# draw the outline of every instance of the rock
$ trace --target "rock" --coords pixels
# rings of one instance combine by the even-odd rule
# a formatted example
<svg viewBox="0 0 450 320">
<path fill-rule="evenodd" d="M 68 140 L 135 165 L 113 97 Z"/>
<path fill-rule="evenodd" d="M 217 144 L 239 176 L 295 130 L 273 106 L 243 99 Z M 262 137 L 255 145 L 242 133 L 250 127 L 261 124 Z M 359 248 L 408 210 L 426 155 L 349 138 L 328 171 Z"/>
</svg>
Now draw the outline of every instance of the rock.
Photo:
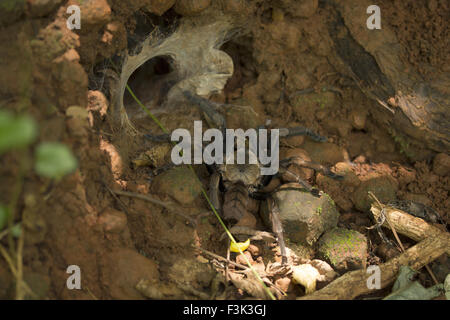
<svg viewBox="0 0 450 320">
<path fill-rule="evenodd" d="M 154 14 L 161 16 L 175 4 L 175 0 L 151 0 L 148 4 L 143 7 L 145 9 Z"/>
<path fill-rule="evenodd" d="M 168 195 L 181 204 L 186 205 L 190 204 L 198 197 L 202 190 L 202 186 L 195 174 L 187 167 L 175 167 L 157 176 L 152 185 L 152 190 L 160 194 Z"/>
<path fill-rule="evenodd" d="M 104 94 L 100 91 L 95 91 L 92 90 L 88 91 L 88 105 L 87 109 L 90 111 L 94 112 L 98 112 L 101 117 L 101 118 L 105 118 L 107 113 L 108 107 L 108 101 Z"/>
<path fill-rule="evenodd" d="M 337 274 L 330 265 L 326 262 L 318 259 L 314 259 L 309 263 L 315 268 L 316 268 L 321 276 L 318 279 L 319 282 L 327 283 L 330 282 L 336 278 Z"/>
<path fill-rule="evenodd" d="M 406 168 L 402 166 L 401 166 L 397 168 L 397 175 L 396 177 L 400 185 L 406 185 L 416 180 L 416 171 L 413 169 Z"/>
<path fill-rule="evenodd" d="M 441 176 L 446 176 L 450 174 L 450 156 L 444 153 L 441 153 L 436 155 L 433 161 L 433 172 Z"/>
<path fill-rule="evenodd" d="M 94 1 L 83 1 L 80 6 L 81 16 L 81 30 L 83 30 L 85 26 L 102 25 L 109 21 L 111 14 L 111 9 L 107 1 L 108 0 L 96 0 Z M 91 28 L 85 28 L 89 30 Z"/>
<path fill-rule="evenodd" d="M 280 153 L 280 160 L 285 159 L 292 157 L 297 157 L 305 161 L 312 161 L 305 150 L 298 148 L 293 149 L 291 148 L 281 148 Z M 294 164 L 290 164 L 287 169 L 291 172 L 297 175 L 304 180 L 310 180 L 314 175 L 314 170 L 307 168 L 302 168 Z M 290 174 L 286 173 L 281 176 L 284 183 L 285 182 L 294 182 L 298 179 Z M 297 160 L 293 160 L 292 163 L 300 162 Z"/>
<path fill-rule="evenodd" d="M 127 35 L 126 37 L 127 32 L 124 24 L 119 21 L 112 21 L 107 23 L 101 38 L 102 45 L 99 53 L 105 58 L 109 58 L 115 52 L 121 51 L 126 48 L 127 44 Z"/>
<path fill-rule="evenodd" d="M 361 130 L 365 128 L 367 115 L 367 111 L 365 110 L 358 110 L 354 109 L 356 110 L 352 110 L 350 114 L 350 120 L 353 127 L 354 128 L 358 130 Z"/>
<path fill-rule="evenodd" d="M 247 262 L 245 258 L 246 257 L 250 263 L 251 264 L 253 264 L 254 261 L 250 252 L 246 251 L 242 253 L 246 256 L 244 257 L 239 253 L 236 254 L 236 263 L 238 263 L 247 266 Z"/>
<path fill-rule="evenodd" d="M 321 143 L 312 141 L 307 139 L 303 145 L 303 149 L 308 153 L 312 160 L 312 161 L 317 162 L 324 165 L 333 165 L 346 159 L 346 151 L 342 148 L 333 143 L 327 142 Z"/>
<path fill-rule="evenodd" d="M 364 155 L 360 155 L 356 157 L 353 161 L 355 163 L 357 163 L 362 164 L 367 162 L 367 160 L 365 156 Z"/>
<path fill-rule="evenodd" d="M 181 15 L 186 16 L 195 15 L 201 12 L 207 8 L 211 5 L 211 0 L 177 0 L 177 1 L 174 7 L 175 12 Z"/>
<path fill-rule="evenodd" d="M 320 238 L 318 252 L 319 256 L 327 260 L 336 269 L 341 272 L 343 271 L 350 270 L 359 269 L 365 266 L 367 253 L 367 240 L 365 236 L 356 231 L 343 228 L 335 228 L 327 232 Z"/>
<path fill-rule="evenodd" d="M 356 187 L 360 184 L 360 180 L 354 172 L 353 167 L 350 163 L 346 162 L 339 162 L 335 164 L 334 168 L 334 172 L 340 175 L 344 176 L 342 183 L 343 184 L 350 187 Z"/>
<path fill-rule="evenodd" d="M 102 225 L 105 232 L 118 233 L 124 230 L 127 224 L 127 218 L 126 214 L 120 211 L 110 208 L 108 208 L 101 213 L 98 219 L 98 224 Z"/>
<path fill-rule="evenodd" d="M 322 174 L 321 172 L 316 175 L 316 182 L 320 189 L 325 191 L 331 195 L 333 199 L 336 199 L 336 203 L 345 213 L 353 208 L 353 204 L 350 198 L 351 192 L 349 191 L 354 191 L 355 188 L 352 186 L 348 186 L 344 185 L 344 181 L 339 181 L 331 178 Z"/>
<path fill-rule="evenodd" d="M 216 272 L 212 269 L 210 264 L 205 264 L 200 262 L 193 258 L 178 258 L 169 269 L 168 274 L 169 279 L 175 282 L 181 282 L 199 288 L 204 287 L 208 287 L 215 276 Z"/>
<path fill-rule="evenodd" d="M 283 226 L 285 238 L 292 242 L 312 245 L 320 236 L 324 232 L 336 226 L 338 221 L 339 215 L 334 202 L 327 194 L 317 197 L 308 192 L 304 192 L 300 190 L 282 190 L 286 188 L 301 188 L 301 186 L 295 183 L 290 183 L 281 187 L 281 189 L 272 196 L 279 208 L 279 216 Z M 270 221 L 267 209 L 267 205 L 264 205 L 261 214 L 264 222 L 270 226 Z"/>
<path fill-rule="evenodd" d="M 29 11 L 31 16 L 34 17 L 41 17 L 46 15 L 55 10 L 57 6 L 59 6 L 62 2 L 62 0 L 28 0 Z"/>
<path fill-rule="evenodd" d="M 304 245 L 295 243 L 289 243 L 289 248 L 297 257 L 300 261 L 309 260 L 314 256 L 315 252 L 314 253 L 314 248 L 308 245 Z"/>
<path fill-rule="evenodd" d="M 285 278 L 280 278 L 275 281 L 275 285 L 283 291 L 286 292 L 288 292 L 290 287 L 291 281 L 291 279 L 287 277 L 283 277 Z"/>
<path fill-rule="evenodd" d="M 317 173 L 316 178 L 316 182 L 319 188 L 330 194 L 330 196 L 334 199 L 337 205 L 345 212 L 349 211 L 353 208 L 353 203 L 351 197 L 356 188 L 360 183 L 359 179 L 353 171 L 352 165 L 346 162 L 338 162 L 334 167 L 334 172 L 344 177 L 342 180 L 333 179 L 321 173 Z"/>
<path fill-rule="evenodd" d="M 108 291 L 112 298 L 121 300 L 132 299 L 143 299 L 143 297 L 135 287 L 141 279 L 149 280 L 155 283 L 159 283 L 159 273 L 157 265 L 154 261 L 147 258 L 141 255 L 135 251 L 127 248 L 122 248 L 108 254 L 103 258 L 102 284 L 108 287 Z"/>
<path fill-rule="evenodd" d="M 260 255 L 261 253 L 261 251 L 259 247 L 253 244 L 250 244 L 248 248 L 247 247 L 247 251 L 251 253 L 252 256 L 256 256 L 255 257 Z"/>
<path fill-rule="evenodd" d="M 370 177 L 365 177 L 365 180 L 361 182 L 361 183 L 352 196 L 352 200 L 354 204 L 357 209 L 364 212 L 369 210 L 372 202 L 368 195 L 368 191 L 372 191 L 379 200 L 383 203 L 396 199 L 396 194 L 398 187 L 397 183 L 392 177 L 385 175 L 374 175 Z"/>
</svg>

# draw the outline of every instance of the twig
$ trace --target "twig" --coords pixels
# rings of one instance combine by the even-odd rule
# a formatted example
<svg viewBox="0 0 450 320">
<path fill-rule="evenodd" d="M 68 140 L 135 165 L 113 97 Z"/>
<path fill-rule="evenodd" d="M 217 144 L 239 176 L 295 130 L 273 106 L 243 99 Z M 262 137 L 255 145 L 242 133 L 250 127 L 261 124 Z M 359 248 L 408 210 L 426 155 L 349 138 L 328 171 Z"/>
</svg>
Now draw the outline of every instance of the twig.
<svg viewBox="0 0 450 320">
<path fill-rule="evenodd" d="M 123 210 L 128 214 L 126 215 L 130 215 L 130 212 L 129 212 L 127 207 L 123 201 L 116 195 L 112 189 L 107 186 L 106 182 L 102 180 L 101 182 L 104 186 L 110 193 L 117 202 L 121 205 Z"/>
<path fill-rule="evenodd" d="M 113 190 L 111 191 L 117 195 L 125 196 L 135 198 L 153 203 L 154 204 L 161 206 L 165 208 L 169 211 L 182 217 L 188 220 L 193 227 L 196 227 L 197 223 L 194 219 L 180 212 L 173 210 L 171 206 L 165 202 L 156 199 L 149 196 L 137 193 L 130 192 L 124 191 L 115 191 Z"/>
<path fill-rule="evenodd" d="M 11 272 L 16 279 L 18 278 L 18 273 L 16 267 L 15 267 L 12 259 L 5 248 L 1 245 L 0 246 L 0 252 L 6 261 L 11 271 Z M 27 284 L 26 282 L 22 280 L 21 282 L 24 290 L 30 295 L 34 297 L 38 297 L 37 296 L 31 289 Z"/>
<path fill-rule="evenodd" d="M 396 240 L 400 247 L 402 252 L 405 252 L 405 249 L 397 233 L 395 228 L 391 222 L 389 217 L 386 215 L 385 211 L 385 207 L 371 191 L 369 191 L 369 196 L 373 198 L 377 203 L 381 209 L 381 215 L 384 216 L 390 228 L 393 233 Z M 439 283 L 433 272 L 430 267 L 426 264 L 425 263 L 425 267 L 428 272 L 435 283 L 435 284 L 439 284 Z"/>
<path fill-rule="evenodd" d="M 20 236 L 18 240 L 17 249 L 17 265 L 16 286 L 16 300 L 23 300 L 24 296 L 23 289 L 22 291 L 23 281 L 23 254 L 24 236 L 24 232 L 23 228 L 22 228 Z"/>
<path fill-rule="evenodd" d="M 413 270 L 418 270 L 426 264 L 431 262 L 446 252 L 449 243 L 444 239 L 432 236 L 425 239 L 398 256 L 383 264 L 379 265 L 381 277 L 380 286 L 379 290 L 385 288 L 396 280 L 400 266 L 405 265 L 410 266 Z M 361 295 L 375 292 L 376 289 L 368 288 L 367 281 L 370 276 L 364 269 L 348 272 L 332 282 L 322 289 L 298 299 L 303 300 L 312 300 L 323 299 L 327 300 L 334 299 L 338 300 L 345 299 L 353 299 Z"/>
<path fill-rule="evenodd" d="M 248 267 L 238 263 L 234 262 L 216 254 L 212 252 L 197 246 L 193 245 L 192 246 L 196 249 L 197 249 L 210 256 L 216 259 L 223 261 L 240 268 L 243 269 L 249 269 Z"/>
<path fill-rule="evenodd" d="M 225 268 L 225 277 L 226 281 L 230 281 L 228 273 L 229 271 L 230 252 L 230 248 L 231 240 L 228 238 L 227 244 L 228 242 L 227 249 L 227 256 L 226 258 L 227 262 Z"/>
</svg>

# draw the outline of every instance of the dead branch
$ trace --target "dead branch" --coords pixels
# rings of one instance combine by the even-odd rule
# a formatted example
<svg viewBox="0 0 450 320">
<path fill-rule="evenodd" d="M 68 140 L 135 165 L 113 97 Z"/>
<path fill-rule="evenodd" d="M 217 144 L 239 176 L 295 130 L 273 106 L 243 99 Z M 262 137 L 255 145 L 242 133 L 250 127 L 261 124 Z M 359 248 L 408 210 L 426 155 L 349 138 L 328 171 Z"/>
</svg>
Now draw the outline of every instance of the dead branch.
<svg viewBox="0 0 450 320">
<path fill-rule="evenodd" d="M 400 210 L 388 207 L 385 207 L 386 220 L 383 224 L 384 227 L 390 228 L 388 221 L 396 231 L 416 241 L 421 241 L 400 255 L 383 264 L 379 265 L 381 276 L 381 289 L 386 287 L 395 280 L 400 266 L 406 265 L 416 270 L 420 269 L 440 256 L 445 253 L 450 254 L 450 234 L 439 229 L 429 224 L 422 219 L 413 216 Z M 333 299 L 352 299 L 363 294 L 367 294 L 372 293 L 374 289 L 369 289 L 367 285 L 367 280 L 370 275 L 364 270 L 357 270 L 348 273 L 337 279 L 322 289 L 299 299 L 320 299 L 324 300 Z M 371 210 L 376 220 L 380 220 L 381 208 L 376 202 L 371 206 Z"/>
<path fill-rule="evenodd" d="M 400 255 L 383 264 L 379 265 L 381 278 L 380 289 L 382 289 L 394 282 L 397 276 L 400 266 L 407 265 L 416 270 L 418 270 L 440 256 L 448 250 L 448 240 L 438 237 L 429 237 L 410 248 Z M 353 299 L 360 295 L 372 293 L 375 289 L 369 289 L 367 285 L 367 281 L 371 274 L 366 272 L 366 270 L 363 269 L 349 272 L 332 282 L 324 288 L 309 295 L 298 298 L 301 300 L 342 300 Z"/>
<path fill-rule="evenodd" d="M 386 206 L 384 212 L 397 232 L 406 236 L 416 241 L 420 241 L 429 237 L 436 237 L 442 239 L 442 241 L 447 243 L 446 253 L 450 255 L 450 233 L 443 231 L 420 218 L 415 217 L 398 209 L 387 207 Z M 379 219 L 381 214 L 381 210 L 379 206 L 374 203 L 371 208 L 371 211 L 376 219 Z M 387 222 L 384 222 L 383 226 L 389 228 Z"/>
</svg>

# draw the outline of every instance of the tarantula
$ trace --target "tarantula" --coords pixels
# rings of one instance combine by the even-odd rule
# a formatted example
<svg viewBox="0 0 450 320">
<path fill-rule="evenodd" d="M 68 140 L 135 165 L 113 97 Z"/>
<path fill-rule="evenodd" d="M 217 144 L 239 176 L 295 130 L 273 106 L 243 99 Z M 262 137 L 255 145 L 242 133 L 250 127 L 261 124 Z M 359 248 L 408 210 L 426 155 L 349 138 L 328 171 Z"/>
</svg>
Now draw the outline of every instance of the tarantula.
<svg viewBox="0 0 450 320">
<path fill-rule="evenodd" d="M 334 173 L 330 169 L 319 164 L 305 160 L 299 157 L 291 157 L 280 160 L 278 173 L 271 175 L 262 175 L 260 170 L 263 165 L 259 162 L 252 164 L 224 164 L 218 164 L 206 165 L 211 175 L 209 189 L 209 195 L 211 202 L 224 219 L 231 224 L 238 222 L 247 212 L 257 214 L 259 206 L 258 200 L 267 200 L 270 212 L 271 227 L 279 243 L 283 264 L 287 262 L 286 254 L 283 236 L 283 229 L 278 216 L 278 209 L 275 202 L 271 196 L 276 190 L 267 194 L 261 190 L 276 176 L 289 175 L 305 189 L 318 197 L 320 192 L 315 189 L 293 172 L 287 169 L 292 164 L 301 167 L 311 168 L 335 179 L 339 179 L 343 177 Z M 208 122 L 225 134 L 226 128 L 226 119 L 220 112 L 221 105 L 210 101 L 185 90 L 183 94 L 190 103 L 200 108 L 204 114 Z M 325 142 L 325 138 L 304 127 L 279 128 L 279 137 L 287 137 L 301 135 L 305 135 L 318 142 Z M 150 136 L 154 141 L 168 140 L 167 134 L 155 137 Z M 246 148 L 245 152 L 247 159 L 251 156 L 253 151 Z M 223 197 L 223 206 L 221 199 L 221 193 Z M 223 134 L 224 140 L 227 135 Z"/>
</svg>

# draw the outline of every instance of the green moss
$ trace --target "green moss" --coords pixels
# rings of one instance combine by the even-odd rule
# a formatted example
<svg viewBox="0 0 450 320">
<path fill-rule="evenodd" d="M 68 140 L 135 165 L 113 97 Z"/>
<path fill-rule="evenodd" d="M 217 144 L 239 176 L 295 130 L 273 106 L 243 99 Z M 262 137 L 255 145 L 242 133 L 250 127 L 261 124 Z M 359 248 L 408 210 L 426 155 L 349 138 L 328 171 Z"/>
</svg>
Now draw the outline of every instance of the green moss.
<svg viewBox="0 0 450 320">
<path fill-rule="evenodd" d="M 320 215 L 322 212 L 322 207 L 320 206 L 316 208 L 316 213 Z"/>
<path fill-rule="evenodd" d="M 323 256 L 327 259 L 334 265 L 338 263 L 337 259 L 340 257 L 346 256 L 353 252 L 358 250 L 365 241 L 365 240 L 360 234 L 355 231 L 347 229 L 341 228 L 335 228 L 327 234 L 325 239 L 323 239 L 322 244 L 321 251 Z"/>
</svg>

